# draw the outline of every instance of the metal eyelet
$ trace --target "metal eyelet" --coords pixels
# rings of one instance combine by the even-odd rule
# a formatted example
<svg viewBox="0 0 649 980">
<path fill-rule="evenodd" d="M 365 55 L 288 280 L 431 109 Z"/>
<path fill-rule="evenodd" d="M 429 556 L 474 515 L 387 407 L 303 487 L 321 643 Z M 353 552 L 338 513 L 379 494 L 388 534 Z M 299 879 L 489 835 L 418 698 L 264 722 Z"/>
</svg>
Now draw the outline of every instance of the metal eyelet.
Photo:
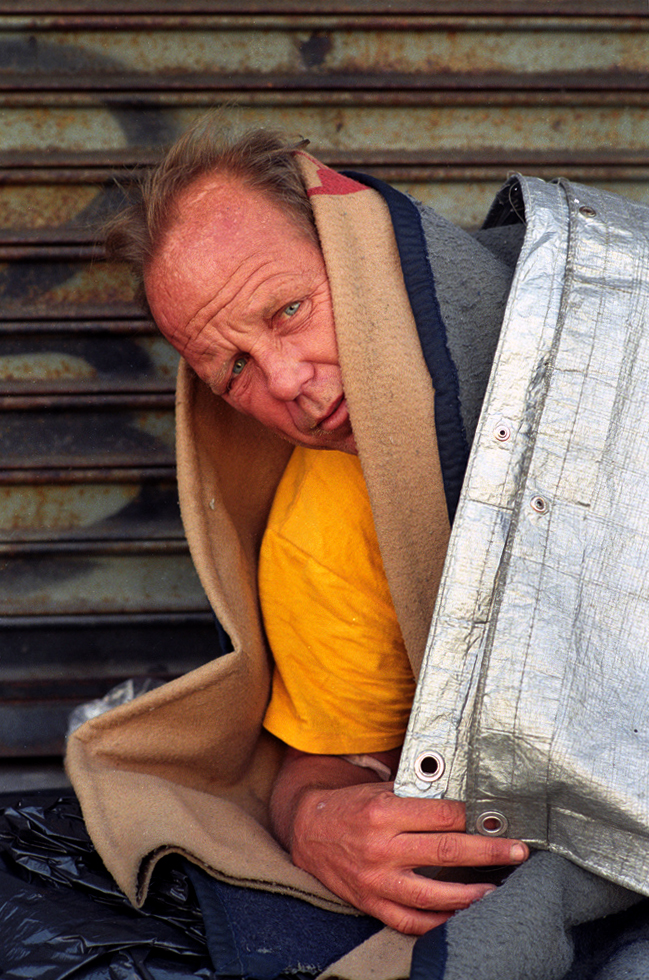
<svg viewBox="0 0 649 980">
<path fill-rule="evenodd" d="M 486 836 L 503 836 L 507 833 L 508 822 L 505 816 L 500 811 L 484 811 L 476 820 L 476 829 L 479 834 Z"/>
<path fill-rule="evenodd" d="M 597 213 L 595 209 L 588 205 L 584 205 L 579 208 L 580 214 L 587 217 L 594 217 Z"/>
<path fill-rule="evenodd" d="M 511 430 L 509 426 L 503 423 L 495 427 L 493 435 L 495 439 L 500 442 L 504 442 L 508 441 L 511 437 Z"/>
<path fill-rule="evenodd" d="M 434 751 L 429 751 L 421 754 L 416 760 L 414 768 L 417 778 L 423 781 L 432 783 L 438 781 L 444 773 L 445 769 L 445 763 L 443 757 L 438 753 Z"/>
<path fill-rule="evenodd" d="M 531 502 L 531 506 L 534 511 L 540 514 L 545 514 L 549 509 L 549 505 L 545 498 L 539 495 L 537 495 L 532 498 Z"/>
</svg>

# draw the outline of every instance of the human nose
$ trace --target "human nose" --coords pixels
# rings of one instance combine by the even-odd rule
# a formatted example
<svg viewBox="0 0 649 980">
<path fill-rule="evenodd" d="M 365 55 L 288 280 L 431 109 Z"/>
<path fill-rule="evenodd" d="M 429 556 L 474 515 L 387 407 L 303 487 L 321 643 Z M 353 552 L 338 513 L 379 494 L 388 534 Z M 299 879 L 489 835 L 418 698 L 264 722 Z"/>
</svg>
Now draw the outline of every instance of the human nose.
<svg viewBox="0 0 649 980">
<path fill-rule="evenodd" d="M 262 361 L 262 367 L 266 380 L 269 392 L 275 397 L 284 401 L 296 400 L 313 373 L 309 363 L 301 359 L 296 351 L 286 349 L 275 351 L 266 351 Z"/>
</svg>

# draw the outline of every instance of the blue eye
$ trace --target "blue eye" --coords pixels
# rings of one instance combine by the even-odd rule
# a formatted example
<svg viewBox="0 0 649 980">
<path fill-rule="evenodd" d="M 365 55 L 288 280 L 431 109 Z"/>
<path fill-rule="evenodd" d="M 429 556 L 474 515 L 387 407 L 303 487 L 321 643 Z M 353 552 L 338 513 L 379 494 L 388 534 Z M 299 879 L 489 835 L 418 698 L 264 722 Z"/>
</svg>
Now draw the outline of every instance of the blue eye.
<svg viewBox="0 0 649 980">
<path fill-rule="evenodd" d="M 228 394 L 232 387 L 234 380 L 241 374 L 245 367 L 248 359 L 247 355 L 239 355 L 236 359 L 233 364 L 229 380 L 225 389 L 225 393 Z"/>
<path fill-rule="evenodd" d="M 293 316 L 297 312 L 301 305 L 301 301 L 295 301 L 287 306 L 284 310 L 284 314 L 289 317 Z"/>
<path fill-rule="evenodd" d="M 237 358 L 234 363 L 232 369 L 232 376 L 235 377 L 241 374 L 247 362 L 247 357 L 242 355 Z"/>
</svg>

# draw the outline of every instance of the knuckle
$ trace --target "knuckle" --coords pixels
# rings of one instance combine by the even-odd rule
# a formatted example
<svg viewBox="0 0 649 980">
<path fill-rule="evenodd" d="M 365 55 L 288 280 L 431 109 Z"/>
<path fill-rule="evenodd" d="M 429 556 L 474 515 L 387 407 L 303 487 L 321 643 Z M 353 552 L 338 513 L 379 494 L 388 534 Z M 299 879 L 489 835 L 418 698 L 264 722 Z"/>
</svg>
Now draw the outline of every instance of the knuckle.
<svg viewBox="0 0 649 980">
<path fill-rule="evenodd" d="M 416 928 L 414 922 L 414 917 L 409 914 L 405 913 L 396 917 L 395 929 L 400 932 L 408 935 L 416 932 Z"/>
<path fill-rule="evenodd" d="M 437 848 L 438 858 L 441 864 L 446 865 L 453 865 L 460 862 L 462 848 L 461 850 L 460 838 L 454 834 L 440 834 L 437 840 Z"/>
<path fill-rule="evenodd" d="M 491 839 L 486 842 L 486 857 L 491 864 L 509 863 L 510 850 L 511 846 L 506 840 Z"/>
<path fill-rule="evenodd" d="M 457 802 L 449 800 L 439 800 L 436 812 L 436 818 L 440 830 L 449 829 L 458 829 L 457 825 L 459 816 Z"/>
<path fill-rule="evenodd" d="M 437 903 L 430 893 L 430 882 L 423 879 L 414 883 L 411 895 L 411 904 L 415 907 L 421 909 L 427 909 L 436 910 Z"/>
<path fill-rule="evenodd" d="M 370 828 L 378 829 L 384 826 L 388 818 L 392 803 L 393 798 L 391 793 L 387 791 L 383 791 L 376 794 L 366 803 L 366 817 L 367 823 Z"/>
<path fill-rule="evenodd" d="M 391 916 L 392 922 L 390 923 L 395 930 L 402 933 L 409 934 L 413 934 L 416 930 L 415 916 L 408 909 L 400 909 Z"/>
<path fill-rule="evenodd" d="M 379 900 L 383 893 L 383 888 L 382 877 L 380 869 L 374 868 L 365 868 L 359 872 L 356 883 L 356 889 L 359 895 L 363 896 L 363 904 L 366 909 L 370 902 L 376 904 Z"/>
</svg>

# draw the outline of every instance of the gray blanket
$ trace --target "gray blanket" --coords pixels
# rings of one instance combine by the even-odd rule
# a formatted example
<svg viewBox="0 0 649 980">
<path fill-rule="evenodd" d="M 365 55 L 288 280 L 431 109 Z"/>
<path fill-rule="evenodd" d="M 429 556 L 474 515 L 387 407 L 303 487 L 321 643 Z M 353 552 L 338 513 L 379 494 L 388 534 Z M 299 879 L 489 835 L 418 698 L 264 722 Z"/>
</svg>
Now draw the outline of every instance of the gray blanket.
<svg viewBox="0 0 649 980">
<path fill-rule="evenodd" d="M 649 976 L 649 901 L 637 894 L 605 880 L 552 853 L 537 852 L 495 891 L 466 910 L 457 914 L 444 926 L 425 935 L 416 943 L 412 964 L 411 980 L 646 980 Z"/>
</svg>

